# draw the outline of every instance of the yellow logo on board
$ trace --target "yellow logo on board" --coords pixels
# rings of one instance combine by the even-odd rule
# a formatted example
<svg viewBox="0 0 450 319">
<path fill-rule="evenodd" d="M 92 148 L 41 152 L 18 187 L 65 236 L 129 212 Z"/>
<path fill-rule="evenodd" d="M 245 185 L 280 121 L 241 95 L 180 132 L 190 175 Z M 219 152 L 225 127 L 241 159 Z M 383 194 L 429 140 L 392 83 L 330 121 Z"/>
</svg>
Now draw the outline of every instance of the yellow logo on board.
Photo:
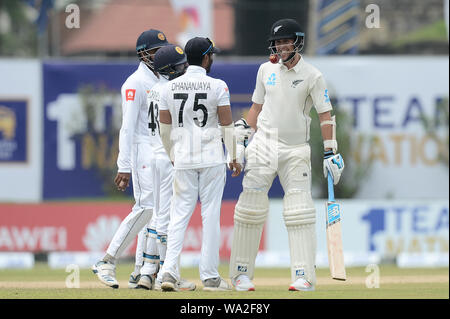
<svg viewBox="0 0 450 319">
<path fill-rule="evenodd" d="M 3 134 L 3 138 L 9 140 L 13 139 L 15 137 L 16 121 L 16 117 L 14 112 L 10 109 L 5 106 L 0 106 L 0 130 Z"/>
</svg>

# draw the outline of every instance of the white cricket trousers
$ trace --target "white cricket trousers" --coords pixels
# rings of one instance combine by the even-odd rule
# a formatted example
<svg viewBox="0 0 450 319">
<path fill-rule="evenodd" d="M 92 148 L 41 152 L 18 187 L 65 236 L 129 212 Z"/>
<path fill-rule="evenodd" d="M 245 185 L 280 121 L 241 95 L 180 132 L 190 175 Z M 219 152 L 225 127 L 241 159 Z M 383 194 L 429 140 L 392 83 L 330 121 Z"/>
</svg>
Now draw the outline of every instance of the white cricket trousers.
<svg viewBox="0 0 450 319">
<path fill-rule="evenodd" d="M 154 154 L 155 158 L 152 162 L 152 168 L 154 192 L 154 212 L 153 217 L 148 227 L 157 231 L 158 235 L 167 235 L 167 231 L 170 217 L 170 206 L 172 198 L 173 184 L 173 166 L 169 158 L 165 152 L 165 149 L 163 154 Z"/>
<path fill-rule="evenodd" d="M 135 203 L 131 211 L 128 215 L 121 223 L 113 237 L 107 250 L 107 254 L 117 258 L 120 257 L 123 252 L 131 243 L 150 220 L 154 205 L 153 186 L 153 177 L 151 165 L 153 149 L 149 143 L 137 143 L 132 145 L 132 157 L 131 161 L 132 167 L 132 175 L 133 191 Z M 141 250 L 135 257 L 142 256 L 142 252 L 143 247 L 138 244 L 138 250 Z M 142 257 L 136 263 L 142 264 Z"/>
<path fill-rule="evenodd" d="M 162 273 L 169 273 L 178 280 L 180 280 L 180 276 L 178 268 L 178 259 L 182 251 L 185 232 L 199 197 L 201 205 L 202 227 L 202 241 L 200 262 L 199 267 L 200 277 L 201 281 L 211 278 L 219 277 L 218 269 L 219 261 L 220 237 L 220 218 L 221 204 L 226 178 L 226 167 L 224 163 L 219 165 L 211 167 L 196 169 L 174 169 L 173 195 L 170 213 L 170 220 L 168 228 L 167 249 L 166 258 L 163 266 Z"/>
</svg>

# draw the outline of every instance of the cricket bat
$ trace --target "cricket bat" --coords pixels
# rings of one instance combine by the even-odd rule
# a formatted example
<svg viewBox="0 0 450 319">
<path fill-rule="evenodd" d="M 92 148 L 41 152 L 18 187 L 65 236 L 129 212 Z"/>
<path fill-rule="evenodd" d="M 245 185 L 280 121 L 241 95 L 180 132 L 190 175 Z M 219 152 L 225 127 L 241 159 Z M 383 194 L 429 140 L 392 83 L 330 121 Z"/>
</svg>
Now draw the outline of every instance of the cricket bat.
<svg viewBox="0 0 450 319">
<path fill-rule="evenodd" d="M 346 276 L 344 260 L 342 239 L 341 220 L 341 215 L 340 204 L 335 202 L 333 180 L 331 175 L 328 171 L 328 200 L 326 204 L 326 232 L 328 255 L 328 259 L 332 279 L 346 281 Z"/>
</svg>

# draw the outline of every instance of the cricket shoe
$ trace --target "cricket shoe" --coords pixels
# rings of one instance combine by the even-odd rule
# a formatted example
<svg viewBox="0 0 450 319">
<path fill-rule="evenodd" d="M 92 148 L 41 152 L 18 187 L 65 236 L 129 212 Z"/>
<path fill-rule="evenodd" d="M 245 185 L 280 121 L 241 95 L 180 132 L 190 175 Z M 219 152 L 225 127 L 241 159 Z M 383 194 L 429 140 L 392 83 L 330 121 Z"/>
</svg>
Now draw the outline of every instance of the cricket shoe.
<svg viewBox="0 0 450 319">
<path fill-rule="evenodd" d="M 177 289 L 180 291 L 194 291 L 196 288 L 196 284 L 185 279 L 179 279 L 181 280 L 177 282 Z"/>
<path fill-rule="evenodd" d="M 140 289 L 153 290 L 155 283 L 155 276 L 153 275 L 141 275 L 138 283 L 137 288 Z"/>
<path fill-rule="evenodd" d="M 153 290 L 158 291 L 162 291 L 161 284 L 162 286 L 162 281 L 161 281 L 157 279 L 156 278 Z"/>
<path fill-rule="evenodd" d="M 307 280 L 301 277 L 295 281 L 295 282 L 290 285 L 289 290 L 290 291 L 314 291 L 315 289 L 314 285 L 312 284 Z"/>
<path fill-rule="evenodd" d="M 161 287 L 162 291 L 178 291 L 177 285 L 177 281 L 176 280 L 173 276 L 168 273 L 164 273 L 162 278 L 162 282 Z"/>
<path fill-rule="evenodd" d="M 117 289 L 119 286 L 119 284 L 115 277 L 115 265 L 104 261 L 100 261 L 95 264 L 91 268 L 94 274 L 96 274 L 100 281 L 107 286 L 113 288 Z"/>
<path fill-rule="evenodd" d="M 133 273 L 130 274 L 130 277 L 128 283 L 128 288 L 133 289 L 139 288 L 138 287 L 138 283 L 140 279 L 141 275 L 139 274 L 135 275 L 134 271 Z"/>
<path fill-rule="evenodd" d="M 248 277 L 249 276 L 244 275 L 240 275 L 234 279 L 232 279 L 232 283 L 235 288 L 236 291 L 255 291 L 255 289 L 254 285 Z"/>
<path fill-rule="evenodd" d="M 210 278 L 203 281 L 204 288 L 202 289 L 205 291 L 228 291 L 232 290 L 232 288 L 225 280 L 220 277 L 215 277 L 217 278 Z"/>
</svg>

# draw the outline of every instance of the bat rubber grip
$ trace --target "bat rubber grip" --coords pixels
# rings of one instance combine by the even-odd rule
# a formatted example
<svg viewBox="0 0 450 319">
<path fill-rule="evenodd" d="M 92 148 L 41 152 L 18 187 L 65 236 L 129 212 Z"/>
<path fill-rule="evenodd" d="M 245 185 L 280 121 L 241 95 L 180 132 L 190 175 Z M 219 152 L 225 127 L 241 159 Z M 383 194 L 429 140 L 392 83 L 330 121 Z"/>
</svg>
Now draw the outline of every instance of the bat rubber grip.
<svg viewBox="0 0 450 319">
<path fill-rule="evenodd" d="M 329 171 L 328 173 L 328 201 L 330 202 L 334 202 L 335 200 L 334 194 L 334 190 L 333 179 Z"/>
</svg>

